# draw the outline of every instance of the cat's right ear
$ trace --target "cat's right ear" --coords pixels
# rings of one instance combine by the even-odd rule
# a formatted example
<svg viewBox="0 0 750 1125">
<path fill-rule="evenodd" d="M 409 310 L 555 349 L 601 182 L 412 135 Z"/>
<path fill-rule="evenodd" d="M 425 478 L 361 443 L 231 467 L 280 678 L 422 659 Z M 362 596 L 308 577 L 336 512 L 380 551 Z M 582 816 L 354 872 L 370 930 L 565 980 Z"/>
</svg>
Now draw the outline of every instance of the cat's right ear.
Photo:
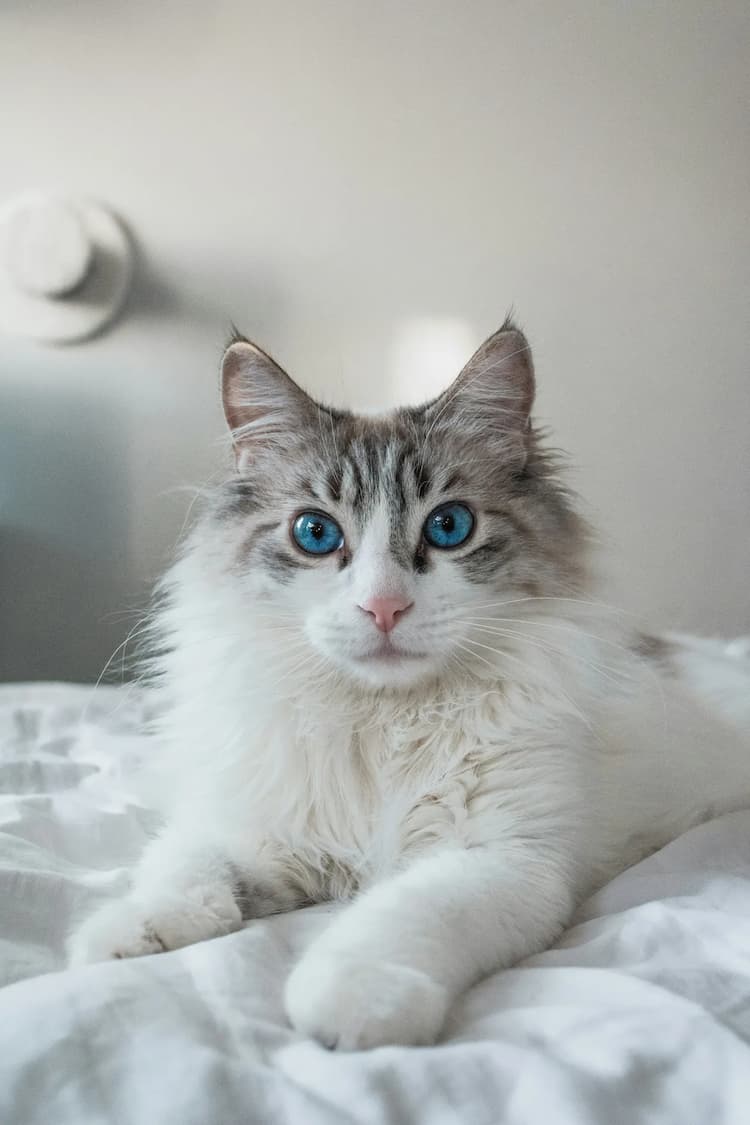
<svg viewBox="0 0 750 1125">
<path fill-rule="evenodd" d="M 224 412 L 232 437 L 238 467 L 242 468 L 251 462 L 259 449 L 274 446 L 281 448 L 288 447 L 289 434 L 296 433 L 307 422 L 314 407 L 312 400 L 271 357 L 256 345 L 246 339 L 234 339 L 224 351 L 221 370 L 222 398 Z"/>
</svg>

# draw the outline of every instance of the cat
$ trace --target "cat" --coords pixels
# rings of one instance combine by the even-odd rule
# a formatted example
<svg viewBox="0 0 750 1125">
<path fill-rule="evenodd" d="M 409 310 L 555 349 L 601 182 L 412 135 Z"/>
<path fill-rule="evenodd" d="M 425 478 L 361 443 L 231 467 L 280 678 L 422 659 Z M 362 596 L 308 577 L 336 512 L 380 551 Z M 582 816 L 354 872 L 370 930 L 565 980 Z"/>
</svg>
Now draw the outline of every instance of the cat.
<svg viewBox="0 0 750 1125">
<path fill-rule="evenodd" d="M 127 898 L 102 907 L 70 937 L 72 963 L 156 953 L 238 930 L 244 921 L 326 900 L 350 900 L 304 954 L 285 984 L 285 1007 L 293 1027 L 333 1049 L 434 1043 L 453 1000 L 481 977 L 547 948 L 562 932 L 580 901 L 616 873 L 709 815 L 750 804 L 750 661 L 741 645 L 646 635 L 592 597 L 590 533 L 561 479 L 561 463 L 531 420 L 536 381 L 526 336 L 509 320 L 478 349 L 451 387 L 427 405 L 364 417 L 315 403 L 263 350 L 237 334 L 227 347 L 222 364 L 223 405 L 235 449 L 233 471 L 217 489 L 162 586 L 157 634 L 155 755 L 164 780 L 164 829 L 146 848 Z"/>
</svg>

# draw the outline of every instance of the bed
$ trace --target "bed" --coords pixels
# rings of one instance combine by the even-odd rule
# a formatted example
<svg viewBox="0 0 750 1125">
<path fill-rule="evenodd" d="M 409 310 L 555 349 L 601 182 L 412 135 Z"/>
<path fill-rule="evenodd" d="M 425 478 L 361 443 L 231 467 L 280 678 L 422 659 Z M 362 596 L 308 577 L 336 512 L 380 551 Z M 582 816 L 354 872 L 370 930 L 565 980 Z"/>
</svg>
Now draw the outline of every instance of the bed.
<svg viewBox="0 0 750 1125">
<path fill-rule="evenodd" d="M 128 868 L 154 824 L 133 783 L 134 768 L 149 751 L 142 732 L 146 703 L 133 688 L 97 688 L 49 684 L 0 687 L 0 1121 L 5 1125 L 84 1125 L 111 1121 L 123 1125 L 170 1125 L 410 1123 L 488 1125 L 502 1122 L 553 1125 L 560 1123 L 746 1125 L 750 1120 L 750 812 L 739 812 L 704 823 L 623 874 L 587 901 L 557 947 L 477 985 L 455 1006 L 440 1044 L 430 1049 L 383 1048 L 369 1053 L 333 1054 L 290 1030 L 281 1005 L 281 986 L 292 962 L 337 907 L 325 906 L 251 923 L 240 933 L 156 957 L 66 970 L 62 947 L 71 919 L 126 888 Z"/>
</svg>

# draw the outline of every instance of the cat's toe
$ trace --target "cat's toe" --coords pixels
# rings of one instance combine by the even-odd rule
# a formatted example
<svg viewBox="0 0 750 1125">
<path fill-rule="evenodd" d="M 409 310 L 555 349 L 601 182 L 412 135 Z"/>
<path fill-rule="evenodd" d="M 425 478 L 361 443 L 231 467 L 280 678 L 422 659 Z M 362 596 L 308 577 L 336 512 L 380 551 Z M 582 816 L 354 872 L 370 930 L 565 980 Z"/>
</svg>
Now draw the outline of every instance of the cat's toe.
<svg viewBox="0 0 750 1125">
<path fill-rule="evenodd" d="M 229 891 L 196 888 L 188 894 L 158 903 L 142 903 L 131 897 L 107 904 L 85 921 L 70 937 L 67 948 L 69 964 L 73 966 L 106 960 L 137 957 L 171 950 L 232 932 L 242 926 L 240 910 Z"/>
<path fill-rule="evenodd" d="M 313 951 L 302 959 L 290 976 L 285 991 L 286 1010 L 293 1027 L 331 1049 L 360 1050 L 389 1044 L 426 1045 L 435 1042 L 445 1019 L 448 1005 L 448 995 L 445 989 L 425 974 L 408 966 L 353 957 L 318 954 Z"/>
<path fill-rule="evenodd" d="M 67 943 L 68 963 L 73 966 L 114 959 L 142 956 L 163 951 L 167 948 L 151 921 L 128 900 L 108 904 L 84 921 L 80 927 L 72 934 Z"/>
</svg>

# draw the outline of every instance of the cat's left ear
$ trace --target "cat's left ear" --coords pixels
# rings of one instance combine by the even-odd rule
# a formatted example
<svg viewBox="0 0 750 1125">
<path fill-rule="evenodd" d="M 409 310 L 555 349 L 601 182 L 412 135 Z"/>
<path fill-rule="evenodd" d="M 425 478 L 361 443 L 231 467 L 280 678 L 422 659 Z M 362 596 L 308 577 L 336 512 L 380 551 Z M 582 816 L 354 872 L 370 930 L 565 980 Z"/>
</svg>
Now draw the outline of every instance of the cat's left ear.
<svg viewBox="0 0 750 1125">
<path fill-rule="evenodd" d="M 262 448 L 276 447 L 283 451 L 287 449 L 290 436 L 298 433 L 308 424 L 316 409 L 314 402 L 274 360 L 258 346 L 242 337 L 232 341 L 224 352 L 221 371 L 222 399 L 225 416 L 232 436 L 238 468 L 248 465 Z"/>
<path fill-rule="evenodd" d="M 526 337 L 509 319 L 483 343 L 464 367 L 454 382 L 430 407 L 438 426 L 443 419 L 454 428 L 463 429 L 469 433 L 501 445 L 509 458 L 525 461 L 530 425 L 530 416 L 535 394 L 535 381 L 531 350 Z"/>
</svg>

